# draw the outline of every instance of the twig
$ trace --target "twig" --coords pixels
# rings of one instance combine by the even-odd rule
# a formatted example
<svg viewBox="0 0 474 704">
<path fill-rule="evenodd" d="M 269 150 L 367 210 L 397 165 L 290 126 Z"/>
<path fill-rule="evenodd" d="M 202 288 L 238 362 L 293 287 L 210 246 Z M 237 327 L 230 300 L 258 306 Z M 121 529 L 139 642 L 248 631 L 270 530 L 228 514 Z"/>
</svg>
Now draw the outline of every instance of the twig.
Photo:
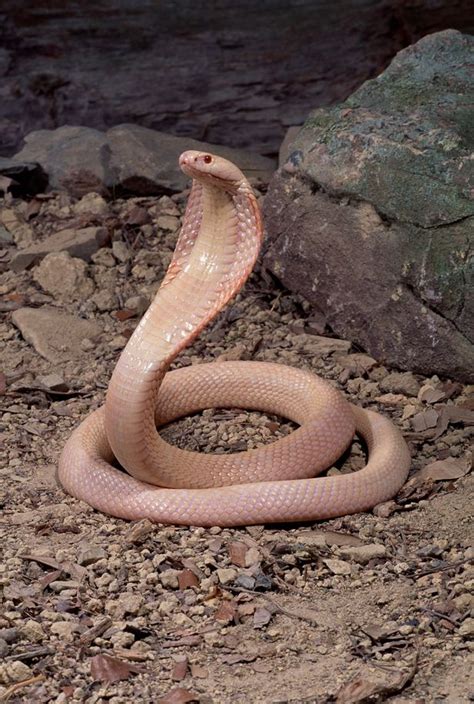
<svg viewBox="0 0 474 704">
<path fill-rule="evenodd" d="M 435 610 L 429 608 L 423 607 L 417 607 L 417 611 L 418 610 L 428 614 L 450 622 L 453 626 L 459 626 L 459 620 L 453 618 L 447 615 Z"/>
<path fill-rule="evenodd" d="M 280 613 L 289 617 L 306 621 L 314 625 L 319 625 L 318 620 L 314 617 L 296 613 L 288 610 L 281 606 L 275 602 L 268 596 L 263 592 L 232 587 L 226 585 L 226 589 L 238 593 L 246 593 L 255 595 L 263 598 L 270 604 Z"/>
<path fill-rule="evenodd" d="M 38 683 L 45 680 L 45 676 L 41 674 L 16 683 L 7 688 L 1 696 L 1 701 L 8 701 L 13 694 L 27 686 Z"/>
</svg>

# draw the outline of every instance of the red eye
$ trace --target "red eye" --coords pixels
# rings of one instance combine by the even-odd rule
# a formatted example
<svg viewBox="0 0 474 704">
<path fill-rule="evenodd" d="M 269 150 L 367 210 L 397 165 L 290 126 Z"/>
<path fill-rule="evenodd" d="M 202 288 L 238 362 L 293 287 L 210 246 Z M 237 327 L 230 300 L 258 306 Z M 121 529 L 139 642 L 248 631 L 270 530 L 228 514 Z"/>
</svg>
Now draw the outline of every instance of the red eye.
<svg viewBox="0 0 474 704">
<path fill-rule="evenodd" d="M 205 155 L 203 159 L 206 164 L 210 164 L 212 161 L 212 156 L 207 154 L 208 155 Z"/>
</svg>

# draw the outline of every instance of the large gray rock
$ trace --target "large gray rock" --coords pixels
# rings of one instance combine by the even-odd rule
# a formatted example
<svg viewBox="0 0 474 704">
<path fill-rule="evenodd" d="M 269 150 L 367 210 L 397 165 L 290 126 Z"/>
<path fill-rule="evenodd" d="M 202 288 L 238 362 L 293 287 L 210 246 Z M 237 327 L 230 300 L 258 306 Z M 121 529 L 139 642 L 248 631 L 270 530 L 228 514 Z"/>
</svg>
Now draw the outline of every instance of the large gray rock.
<svg viewBox="0 0 474 704">
<path fill-rule="evenodd" d="M 241 150 L 214 145 L 183 137 L 177 137 L 136 125 L 122 124 L 103 132 L 86 127 L 66 126 L 53 130 L 41 130 L 25 136 L 25 146 L 13 159 L 20 161 L 31 161 L 39 163 L 48 175 L 50 188 L 65 190 L 74 195 L 81 195 L 90 191 L 96 191 L 107 195 L 119 192 L 141 195 L 150 195 L 183 190 L 189 182 L 178 166 L 178 156 L 187 149 L 210 151 L 233 161 L 249 176 L 259 178 L 267 182 L 275 169 L 274 160 Z"/>
<path fill-rule="evenodd" d="M 345 102 L 335 108 L 315 110 L 292 145 L 288 159 L 273 180 L 265 202 L 265 217 L 268 234 L 265 264 L 291 289 L 299 292 L 323 311 L 334 331 L 358 344 L 381 361 L 400 368 L 474 381 L 474 286 L 471 254 L 473 241 L 474 211 L 472 188 L 474 180 L 472 103 L 474 98 L 472 66 L 473 38 L 452 30 L 426 37 L 398 54 L 387 70 L 375 79 L 366 83 Z"/>
</svg>

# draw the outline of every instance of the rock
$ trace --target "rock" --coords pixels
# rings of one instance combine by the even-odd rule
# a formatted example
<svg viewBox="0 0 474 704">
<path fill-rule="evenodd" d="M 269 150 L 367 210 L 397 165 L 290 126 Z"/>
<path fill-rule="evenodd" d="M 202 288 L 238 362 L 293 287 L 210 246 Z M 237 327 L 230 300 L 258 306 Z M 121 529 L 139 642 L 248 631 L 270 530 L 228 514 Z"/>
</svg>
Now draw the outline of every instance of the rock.
<svg viewBox="0 0 474 704">
<path fill-rule="evenodd" d="M 359 546 L 353 546 L 341 548 L 340 552 L 343 556 L 353 560 L 361 564 L 366 564 L 372 559 L 384 557 L 386 554 L 386 549 L 382 544 L 366 544 Z"/>
<path fill-rule="evenodd" d="M 137 615 L 144 603 L 144 597 L 140 594 L 136 594 L 129 592 L 125 592 L 119 595 L 117 602 L 117 608 L 115 612 L 115 618 L 122 618 L 126 614 Z"/>
<path fill-rule="evenodd" d="M 416 397 L 418 395 L 420 388 L 420 384 L 411 372 L 400 373 L 396 372 L 389 374 L 382 379 L 379 384 L 380 388 L 384 391 L 397 394 L 398 393 Z"/>
<path fill-rule="evenodd" d="M 289 127 L 281 143 L 279 151 L 278 163 L 280 167 L 284 165 L 288 158 L 292 150 L 292 145 L 301 129 L 302 125 L 297 126 L 293 126 Z"/>
<path fill-rule="evenodd" d="M 101 195 L 93 192 L 85 195 L 76 203 L 71 208 L 74 214 L 79 215 L 88 215 L 100 217 L 106 217 L 109 213 L 109 207 L 107 203 Z"/>
<path fill-rule="evenodd" d="M 209 144 L 184 137 L 178 137 L 132 124 L 122 124 L 103 132 L 86 127 L 63 126 L 55 130 L 41 130 L 25 136 L 25 147 L 13 158 L 18 161 L 33 160 L 39 163 L 48 175 L 50 188 L 64 190 L 73 195 L 80 196 L 93 190 L 104 196 L 119 192 L 128 194 L 151 195 L 182 191 L 189 183 L 189 178 L 182 173 L 178 165 L 178 157 L 185 150 L 194 149 L 212 152 L 232 160 L 249 176 L 268 181 L 274 170 L 274 160 L 241 150 Z"/>
<path fill-rule="evenodd" d="M 130 257 L 130 251 L 125 242 L 119 240 L 112 243 L 112 251 L 113 255 L 119 262 L 123 263 L 127 261 Z"/>
<path fill-rule="evenodd" d="M 82 356 L 81 342 L 84 339 L 95 339 L 99 337 L 101 329 L 97 323 L 63 313 L 54 308 L 44 307 L 38 309 L 25 307 L 12 312 L 12 321 L 20 330 L 23 336 L 35 349 L 41 356 L 54 363 Z"/>
<path fill-rule="evenodd" d="M 289 159 L 273 179 L 263 207 L 268 235 L 264 263 L 289 289 L 300 293 L 321 309 L 333 331 L 349 339 L 386 364 L 423 373 L 444 375 L 468 381 L 474 380 L 474 288 L 468 255 L 474 219 L 474 202 L 469 194 L 473 179 L 472 134 L 467 128 L 473 91 L 470 67 L 474 39 L 452 30 L 428 36 L 398 54 L 386 71 L 363 85 L 341 105 L 314 111 L 294 142 Z"/>
<path fill-rule="evenodd" d="M 115 309 L 118 305 L 118 301 L 116 295 L 112 292 L 106 289 L 102 289 L 94 294 L 91 299 L 95 304 L 100 311 L 109 311 Z"/>
<path fill-rule="evenodd" d="M 14 197 L 19 197 L 32 196 L 45 190 L 47 186 L 48 180 L 46 175 L 38 163 L 23 162 L 8 158 L 0 157 L 0 175 L 12 180 L 10 187 L 8 189 Z"/>
<path fill-rule="evenodd" d="M 71 257 L 66 251 L 61 252 L 54 252 L 47 255 L 33 272 L 33 277 L 45 291 L 64 301 L 75 299 L 84 300 L 91 296 L 94 290 L 94 283 L 87 275 L 87 265 L 83 260 Z"/>
<path fill-rule="evenodd" d="M 87 545 L 89 546 L 83 546 L 80 551 L 77 558 L 78 564 L 85 567 L 90 565 L 102 559 L 107 558 L 107 553 L 104 549 L 99 546 Z"/>
<path fill-rule="evenodd" d="M 45 637 L 45 633 L 40 623 L 32 619 L 28 619 L 21 627 L 21 634 L 23 638 L 31 642 L 41 642 Z"/>
<path fill-rule="evenodd" d="M 79 628 L 78 624 L 70 621 L 59 621 L 50 625 L 50 633 L 59 637 L 61 641 L 70 642 L 74 640 L 74 635 L 78 632 Z"/>
<path fill-rule="evenodd" d="M 165 588 L 172 589 L 179 589 L 179 578 L 180 572 L 179 570 L 170 568 L 171 569 L 167 569 L 160 573 L 159 578 L 162 584 Z"/>
<path fill-rule="evenodd" d="M 109 236 L 107 230 L 102 227 L 89 227 L 81 229 L 64 229 L 50 236 L 44 240 L 23 249 L 14 256 L 11 263 L 11 267 L 16 273 L 42 260 L 48 253 L 55 252 L 67 251 L 72 257 L 77 257 L 86 261 L 90 261 L 92 255 L 107 242 Z"/>
<path fill-rule="evenodd" d="M 221 584 L 224 585 L 232 583 L 236 579 L 237 575 L 237 570 L 230 568 L 219 568 L 216 570 L 220 585 Z"/>
<path fill-rule="evenodd" d="M 0 683 L 7 684 L 19 682 L 30 679 L 33 675 L 33 670 L 26 664 L 19 660 L 14 660 L 12 661 L 3 663 L 0 667 Z"/>
<path fill-rule="evenodd" d="M 347 575 L 351 573 L 351 568 L 350 564 L 342 560 L 335 558 L 322 559 L 324 563 L 333 574 L 340 575 Z"/>
<path fill-rule="evenodd" d="M 24 247 L 28 246 L 33 242 L 34 234 L 32 229 L 18 214 L 15 210 L 4 207 L 0 209 L 0 220 L 7 232 L 11 234 L 14 242 L 18 245 Z"/>
</svg>

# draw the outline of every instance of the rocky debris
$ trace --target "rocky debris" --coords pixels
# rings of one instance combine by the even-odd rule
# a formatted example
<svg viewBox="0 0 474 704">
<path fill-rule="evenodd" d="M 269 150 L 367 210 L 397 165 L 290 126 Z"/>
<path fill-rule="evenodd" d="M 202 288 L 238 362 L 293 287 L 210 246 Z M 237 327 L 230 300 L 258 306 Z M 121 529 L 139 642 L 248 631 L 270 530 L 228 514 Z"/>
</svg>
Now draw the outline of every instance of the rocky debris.
<svg viewBox="0 0 474 704">
<path fill-rule="evenodd" d="M 75 317 L 61 312 L 54 308 L 43 307 L 38 309 L 25 307 L 12 312 L 12 320 L 19 329 L 23 336 L 35 349 L 41 356 L 50 361 L 56 363 L 62 360 L 78 357 L 82 354 L 81 342 L 86 339 L 93 340 L 100 335 L 101 327 L 95 322 Z"/>
<path fill-rule="evenodd" d="M 463 380 L 474 380 L 474 288 L 469 254 L 474 218 L 474 204 L 469 194 L 473 179 L 472 136 L 466 127 L 474 90 L 470 68 L 474 39 L 452 30 L 428 36 L 398 54 L 384 73 L 366 83 L 341 105 L 314 111 L 295 140 L 289 158 L 273 180 L 263 206 L 268 235 L 265 264 L 287 287 L 303 295 L 322 310 L 334 332 L 357 343 L 375 358 L 402 369 L 447 376 Z"/>
<path fill-rule="evenodd" d="M 22 249 L 16 253 L 11 262 L 12 271 L 18 272 L 38 262 L 48 254 L 55 252 L 67 252 L 72 256 L 88 261 L 94 253 L 108 241 L 109 235 L 105 227 L 88 227 L 80 229 L 66 229 L 59 231 L 43 240 Z"/>
<path fill-rule="evenodd" d="M 378 676 L 385 682 L 419 651 L 419 672 L 408 692 L 413 698 L 465 700 L 472 688 L 466 676 L 472 630 L 472 550 L 466 528 L 472 504 L 472 477 L 467 474 L 471 457 L 474 387 L 417 375 L 418 395 L 402 373 L 391 379 L 407 392 L 385 393 L 381 383 L 395 372 L 361 352 L 349 353 L 349 342 L 323 336 L 307 301 L 285 290 L 257 269 L 243 290 L 175 361 L 176 367 L 218 360 L 228 349 L 250 359 L 287 364 L 318 373 L 343 390 L 350 402 L 380 411 L 398 425 L 411 445 L 415 483 L 408 483 L 397 497 L 372 511 L 309 525 L 255 526 L 237 529 L 156 526 L 146 519 L 131 523 L 107 516 L 64 494 L 54 479 L 58 456 L 77 424 L 102 403 L 115 361 L 154 294 L 176 242 L 176 229 L 156 226 L 163 216 L 182 217 L 185 194 L 172 198 L 113 199 L 108 203 L 113 241 L 126 247 L 102 247 L 91 258 L 86 271 L 98 290 L 115 297 L 115 310 L 101 310 L 92 299 L 59 298 L 54 312 L 100 327 L 100 337 L 84 339 L 56 363 L 43 358 L 13 327 L 9 305 L 0 322 L 0 406 L 0 481 L 3 492 L 1 572 L 0 649 L 5 665 L 0 674 L 0 697 L 36 701 L 84 701 L 97 696 L 118 704 L 140 698 L 158 702 L 172 692 L 178 678 L 204 702 L 300 700 L 334 701 L 339 688 L 356 678 Z M 159 429 L 165 440 L 188 450 L 223 453 L 254 449 L 288 434 L 297 426 L 286 419 L 251 410 L 217 408 L 188 416 Z M 34 280 L 41 263 L 29 270 L 0 272 L 0 302 L 47 312 L 50 301 Z M 39 238 L 52 231 L 59 216 L 69 217 L 75 200 L 60 193 L 46 197 L 33 225 Z M 362 446 L 357 442 L 328 474 L 350 473 L 367 463 Z M 61 322 L 55 346 L 69 340 L 70 322 Z M 416 415 L 432 413 L 431 427 L 415 428 Z M 12 200 L 8 206 L 15 216 L 25 215 L 24 203 Z M 28 670 L 9 665 L 26 662 Z M 187 661 L 185 672 L 174 666 Z"/>
<path fill-rule="evenodd" d="M 4 241 L 8 243 L 14 242 L 17 246 L 24 247 L 30 246 L 34 239 L 34 235 L 33 230 L 19 213 L 8 207 L 2 207 L 0 210 L 0 221 L 3 226 L 5 234 L 3 236 Z"/>
<path fill-rule="evenodd" d="M 46 189 L 48 182 L 47 177 L 40 165 L 36 163 L 22 162 L 10 158 L 0 157 L 0 177 L 4 177 L 0 184 L 0 191 L 11 193 L 15 197 L 20 197 L 31 196 L 42 192 Z"/>
<path fill-rule="evenodd" d="M 267 182 L 274 170 L 274 163 L 271 159 L 244 151 L 210 144 L 185 137 L 179 137 L 131 124 L 122 124 L 103 132 L 86 127 L 63 126 L 55 130 L 41 130 L 25 136 L 25 147 L 13 158 L 20 161 L 28 159 L 39 163 L 48 175 L 50 188 L 65 190 L 73 195 L 80 196 L 92 190 L 104 195 L 123 193 L 141 195 L 150 195 L 181 191 L 189 184 L 189 178 L 184 175 L 178 165 L 179 154 L 188 149 L 212 152 L 234 161 L 247 176 Z"/>
<path fill-rule="evenodd" d="M 88 275 L 88 266 L 82 259 L 71 257 L 67 251 L 49 253 L 34 270 L 33 275 L 34 280 L 39 283 L 43 290 L 53 295 L 59 300 L 86 300 L 94 291 L 94 283 Z"/>
</svg>

